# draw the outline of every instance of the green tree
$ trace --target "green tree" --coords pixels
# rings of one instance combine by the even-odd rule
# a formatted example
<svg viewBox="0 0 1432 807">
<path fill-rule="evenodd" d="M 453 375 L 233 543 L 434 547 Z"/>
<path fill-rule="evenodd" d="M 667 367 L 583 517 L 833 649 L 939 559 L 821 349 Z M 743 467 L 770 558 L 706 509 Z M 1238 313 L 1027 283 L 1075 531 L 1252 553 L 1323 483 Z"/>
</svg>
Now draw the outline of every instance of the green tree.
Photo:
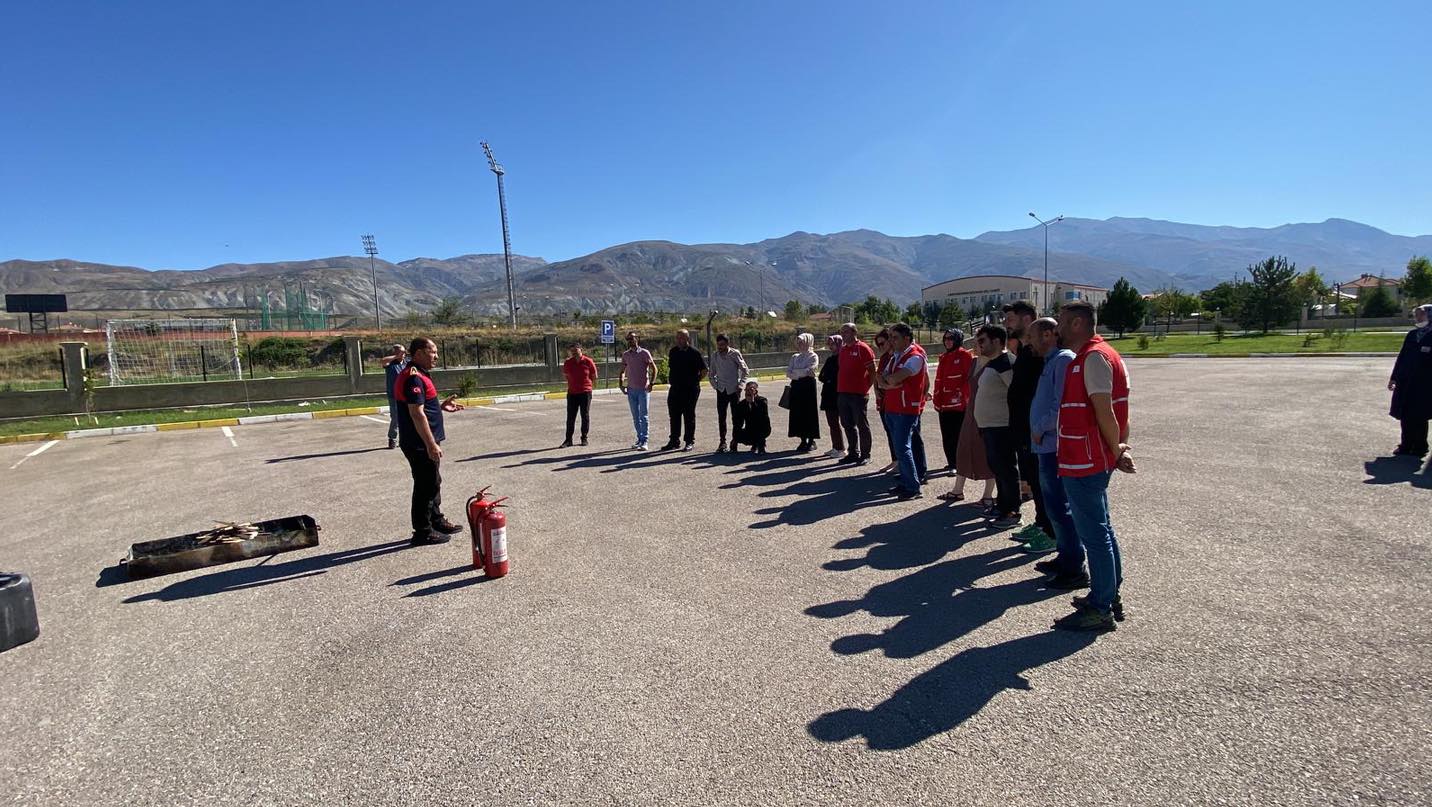
<svg viewBox="0 0 1432 807">
<path fill-rule="evenodd" d="M 1297 317 L 1299 308 L 1294 282 L 1298 275 L 1295 265 L 1282 256 L 1274 256 L 1248 267 L 1250 278 L 1245 292 L 1246 296 L 1237 314 L 1238 321 L 1245 329 L 1260 328 L 1264 333 Z"/>
<path fill-rule="evenodd" d="M 1156 291 L 1151 303 L 1156 317 L 1160 319 L 1164 319 L 1170 316 L 1181 319 L 1199 310 L 1202 302 L 1199 297 L 1185 292 L 1175 287 L 1167 287 Z"/>
<path fill-rule="evenodd" d="M 1377 285 L 1360 301 L 1361 307 L 1361 316 L 1371 318 L 1397 316 L 1400 312 L 1400 308 L 1384 285 Z"/>
<path fill-rule="evenodd" d="M 1200 293 L 1204 310 L 1211 311 L 1219 311 L 1225 316 L 1236 318 L 1246 296 L 1246 283 L 1239 281 L 1226 281 Z"/>
<path fill-rule="evenodd" d="M 933 328 L 937 326 L 942 312 L 945 306 L 937 301 L 929 301 L 923 305 L 923 320 L 922 324 L 926 327 Z"/>
<path fill-rule="evenodd" d="M 461 297 L 444 297 L 431 311 L 431 319 L 434 325 L 445 326 L 456 326 L 466 324 L 470 319 L 464 308 Z"/>
<path fill-rule="evenodd" d="M 969 308 L 965 312 L 969 320 L 975 320 L 980 318 L 984 312 L 982 308 L 977 304 L 971 304 Z"/>
<path fill-rule="evenodd" d="M 1402 292 L 1405 302 L 1416 304 L 1425 303 L 1432 299 L 1432 263 L 1427 256 L 1419 256 L 1409 259 L 1402 285 Z"/>
<path fill-rule="evenodd" d="M 925 314 L 923 304 L 916 302 L 910 304 L 906 309 L 901 318 L 903 322 L 914 327 L 918 327 L 923 325 L 925 320 Z"/>
<path fill-rule="evenodd" d="M 806 306 L 806 314 L 811 315 L 825 313 L 831 310 L 826 306 L 815 303 L 811 303 Z"/>
<path fill-rule="evenodd" d="M 805 318 L 805 310 L 799 301 L 794 300 L 788 300 L 784 307 L 784 318 L 789 321 L 803 321 Z"/>
<path fill-rule="evenodd" d="M 1100 308 L 1099 314 L 1100 322 L 1107 328 L 1114 330 L 1122 337 L 1126 331 L 1135 331 L 1143 324 L 1147 311 L 1148 303 L 1140 294 L 1125 278 L 1121 277 L 1113 286 L 1106 301 Z"/>
<path fill-rule="evenodd" d="M 946 329 L 959 327 L 963 324 L 965 317 L 965 312 L 960 309 L 958 305 L 949 305 L 942 308 L 937 321 L 937 325 L 941 328 Z"/>
<path fill-rule="evenodd" d="M 1310 306 L 1318 303 L 1329 294 L 1330 288 L 1315 266 L 1297 276 L 1294 282 L 1295 296 L 1300 306 Z"/>
</svg>

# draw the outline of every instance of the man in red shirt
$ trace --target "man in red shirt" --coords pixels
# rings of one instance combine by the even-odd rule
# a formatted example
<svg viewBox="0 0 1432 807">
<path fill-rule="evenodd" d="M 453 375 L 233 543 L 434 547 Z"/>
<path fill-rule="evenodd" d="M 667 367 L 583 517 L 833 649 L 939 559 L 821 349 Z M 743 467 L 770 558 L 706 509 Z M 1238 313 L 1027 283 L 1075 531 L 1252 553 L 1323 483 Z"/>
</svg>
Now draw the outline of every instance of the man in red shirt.
<svg viewBox="0 0 1432 807">
<path fill-rule="evenodd" d="M 875 354 L 872 348 L 860 339 L 855 323 L 845 323 L 840 329 L 843 345 L 838 356 L 837 391 L 837 404 L 841 426 L 846 438 L 849 453 L 839 462 L 862 465 L 869 462 L 872 443 L 872 437 L 867 414 L 870 389 L 878 373 Z"/>
<path fill-rule="evenodd" d="M 588 445 L 588 435 L 590 423 L 590 409 L 592 393 L 597 375 L 597 368 L 593 360 L 584 354 L 582 345 L 577 341 L 569 346 L 569 358 L 564 362 L 563 372 L 567 382 L 567 399 L 565 439 L 560 447 L 571 447 L 576 416 L 580 411 L 582 421 L 580 441 L 583 446 Z"/>
</svg>

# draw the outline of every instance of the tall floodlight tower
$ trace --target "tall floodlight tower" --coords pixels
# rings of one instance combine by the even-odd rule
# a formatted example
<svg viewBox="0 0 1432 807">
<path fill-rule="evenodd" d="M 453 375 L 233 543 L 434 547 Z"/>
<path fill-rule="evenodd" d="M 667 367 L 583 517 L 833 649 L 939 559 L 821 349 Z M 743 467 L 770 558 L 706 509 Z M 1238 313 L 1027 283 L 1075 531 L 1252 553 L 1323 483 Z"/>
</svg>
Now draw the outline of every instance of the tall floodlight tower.
<svg viewBox="0 0 1432 807">
<path fill-rule="evenodd" d="M 381 317 L 379 306 L 378 289 L 376 281 L 376 272 L 375 257 L 378 253 L 374 236 L 370 234 L 361 236 L 364 250 L 370 259 L 370 270 L 372 282 L 375 318 L 375 323 L 377 330 L 381 331 Z"/>
<path fill-rule="evenodd" d="M 1061 214 L 1050 221 L 1041 220 L 1034 212 L 1029 212 L 1029 216 L 1037 221 L 1044 229 L 1044 275 L 1042 297 L 1043 313 L 1053 313 L 1054 309 L 1049 297 L 1048 258 L 1048 227 L 1059 222 L 1065 217 Z"/>
<path fill-rule="evenodd" d="M 496 176 L 497 180 L 503 239 L 505 265 L 509 300 L 509 323 L 512 330 L 516 329 L 516 308 L 512 266 L 509 228 L 505 201 L 504 176 L 505 172 L 501 164 L 497 162 L 489 145 L 485 140 L 480 142 L 487 158 L 490 169 Z"/>
</svg>

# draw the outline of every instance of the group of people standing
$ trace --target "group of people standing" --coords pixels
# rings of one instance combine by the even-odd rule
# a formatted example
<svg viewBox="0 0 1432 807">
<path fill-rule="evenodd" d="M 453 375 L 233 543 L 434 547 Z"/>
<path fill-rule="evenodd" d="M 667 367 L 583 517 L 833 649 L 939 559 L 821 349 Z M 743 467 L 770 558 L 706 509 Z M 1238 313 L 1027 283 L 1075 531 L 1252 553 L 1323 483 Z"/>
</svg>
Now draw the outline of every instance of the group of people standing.
<svg viewBox="0 0 1432 807">
<path fill-rule="evenodd" d="M 1004 325 L 984 324 L 975 333 L 973 353 L 964 347 L 964 333 L 948 330 L 932 381 L 927 355 L 908 325 L 897 323 L 879 331 L 872 348 L 849 322 L 825 341 L 831 355 L 821 365 L 810 333 L 797 335 L 780 405 L 790 410 L 788 436 L 799 440 L 798 453 L 815 450 L 823 413 L 834 446 L 827 455 L 853 467 L 870 463 L 873 441 L 868 406 L 873 395 L 896 481 L 889 491 L 898 501 L 919 498 L 930 477 L 921 426 L 927 402 L 937 411 L 944 452 L 955 486 L 939 498 L 959 503 L 968 479 L 985 482 L 980 504 L 990 527 L 1020 527 L 1022 501 L 1033 500 L 1035 521 L 1014 535 L 1029 552 L 1058 554 L 1035 565 L 1052 588 L 1090 589 L 1055 626 L 1075 630 L 1108 631 L 1123 619 L 1121 551 L 1109 515 L 1107 488 L 1114 471 L 1135 471 L 1128 443 L 1129 378 L 1120 355 L 1095 333 L 1094 310 L 1085 302 L 1065 305 L 1056 319 L 1042 318 L 1024 301 L 1004 307 Z M 428 373 L 438 357 L 435 343 L 420 339 L 386 357 L 393 428 L 389 445 L 401 447 L 413 473 L 413 543 L 440 543 L 461 529 L 440 512 L 443 413 L 462 409 L 452 397 L 441 401 Z M 689 332 L 682 330 L 668 356 L 670 438 L 662 450 L 694 449 L 696 407 L 705 381 L 716 391 L 721 452 L 734 452 L 743 444 L 763 455 L 772 429 L 766 401 L 742 354 L 721 334 L 709 359 L 692 346 Z M 636 450 L 648 449 L 648 402 L 657 378 L 656 362 L 635 331 L 628 333 L 617 382 L 632 412 Z M 562 368 L 568 383 L 565 446 L 572 446 L 577 418 L 581 418 L 580 444 L 587 445 L 597 365 L 574 343 Z"/>
<path fill-rule="evenodd" d="M 1057 553 L 1056 557 L 1035 564 L 1050 587 L 1071 590 L 1090 587 L 1090 595 L 1074 598 L 1075 611 L 1055 626 L 1080 630 L 1110 630 L 1125 617 L 1119 591 L 1123 579 L 1121 553 L 1109 514 L 1107 487 L 1114 471 L 1135 472 L 1128 440 L 1129 376 L 1120 355 L 1096 333 L 1093 307 L 1083 302 L 1065 305 L 1057 318 L 1039 318 L 1031 305 L 1019 300 L 1004 307 L 1003 325 L 985 324 L 976 331 L 974 353 L 963 348 L 964 334 L 955 328 L 945 333 L 945 348 L 936 371 L 932 399 L 939 414 L 945 455 L 956 474 L 954 488 L 939 498 L 962 502 L 966 480 L 984 480 L 983 513 L 993 527 L 1019 527 L 1022 502 L 1033 501 L 1035 521 L 1012 535 L 1030 553 Z"/>
</svg>

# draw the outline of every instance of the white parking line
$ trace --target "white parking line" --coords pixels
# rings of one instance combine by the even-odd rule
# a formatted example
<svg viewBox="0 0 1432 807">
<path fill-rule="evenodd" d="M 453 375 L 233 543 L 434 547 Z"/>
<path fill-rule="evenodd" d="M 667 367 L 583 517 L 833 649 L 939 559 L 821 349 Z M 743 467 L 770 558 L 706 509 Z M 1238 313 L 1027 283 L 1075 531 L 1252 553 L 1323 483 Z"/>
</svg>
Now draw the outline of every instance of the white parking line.
<svg viewBox="0 0 1432 807">
<path fill-rule="evenodd" d="M 16 469 L 27 460 L 42 453 L 47 450 L 58 442 L 57 440 L 52 440 L 43 444 L 23 457 L 11 466 L 11 470 Z"/>
<path fill-rule="evenodd" d="M 377 417 L 366 415 L 360 415 L 361 418 L 369 420 L 386 426 L 389 425 L 389 421 L 385 419 L 381 419 Z"/>
<path fill-rule="evenodd" d="M 503 408 L 494 406 L 478 405 L 480 406 L 469 407 L 474 409 L 497 411 L 505 413 L 517 414 L 520 416 L 542 416 L 544 412 L 537 412 Z"/>
<path fill-rule="evenodd" d="M 238 447 L 233 432 L 229 426 L 222 426 L 222 433 L 226 436 L 233 447 Z"/>
</svg>

